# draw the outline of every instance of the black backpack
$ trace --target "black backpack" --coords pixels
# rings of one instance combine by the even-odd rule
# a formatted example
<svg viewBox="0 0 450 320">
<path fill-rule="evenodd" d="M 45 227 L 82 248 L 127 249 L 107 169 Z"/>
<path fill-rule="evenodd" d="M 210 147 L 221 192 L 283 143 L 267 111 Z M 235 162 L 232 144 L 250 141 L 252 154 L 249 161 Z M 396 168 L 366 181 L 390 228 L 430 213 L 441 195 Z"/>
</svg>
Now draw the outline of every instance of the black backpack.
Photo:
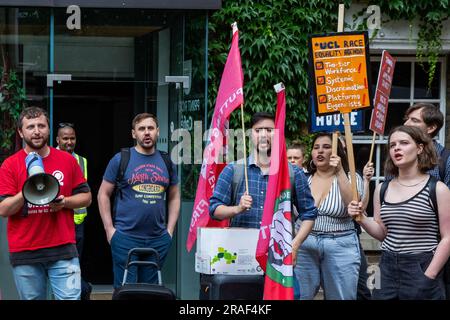
<svg viewBox="0 0 450 320">
<path fill-rule="evenodd" d="M 112 212 L 113 218 L 113 223 L 115 217 L 117 205 L 118 198 L 123 199 L 123 194 L 122 189 L 125 188 L 127 183 L 123 180 L 130 158 L 130 148 L 129 147 L 125 148 L 121 148 L 120 157 L 120 162 L 119 169 L 115 181 L 115 186 L 113 195 L 114 199 L 114 203 Z M 168 171 L 170 181 L 169 182 L 169 186 L 166 190 L 166 221 L 167 223 L 168 205 L 167 201 L 168 197 L 168 190 L 170 189 L 170 185 L 171 179 L 173 172 L 172 162 L 168 153 L 164 151 L 157 150 L 155 151 L 159 152 L 165 164 Z"/>
</svg>

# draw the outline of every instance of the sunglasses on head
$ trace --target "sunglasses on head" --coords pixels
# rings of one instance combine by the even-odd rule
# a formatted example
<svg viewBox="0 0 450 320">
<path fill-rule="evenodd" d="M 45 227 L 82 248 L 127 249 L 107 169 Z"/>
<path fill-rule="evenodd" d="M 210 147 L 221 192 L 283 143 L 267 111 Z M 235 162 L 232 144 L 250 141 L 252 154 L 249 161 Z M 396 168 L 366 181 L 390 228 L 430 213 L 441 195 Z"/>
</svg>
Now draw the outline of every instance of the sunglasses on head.
<svg viewBox="0 0 450 320">
<path fill-rule="evenodd" d="M 74 124 L 73 123 L 61 122 L 63 123 L 59 123 L 58 126 L 60 128 L 65 128 L 67 127 L 74 128 Z"/>
</svg>

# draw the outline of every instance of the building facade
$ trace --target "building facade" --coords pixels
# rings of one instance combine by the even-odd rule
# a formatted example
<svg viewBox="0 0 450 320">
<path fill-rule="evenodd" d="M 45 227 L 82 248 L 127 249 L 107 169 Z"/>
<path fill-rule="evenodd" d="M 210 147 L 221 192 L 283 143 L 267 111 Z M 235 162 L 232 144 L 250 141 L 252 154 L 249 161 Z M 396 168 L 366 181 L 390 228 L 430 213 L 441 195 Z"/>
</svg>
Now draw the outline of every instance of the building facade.
<svg viewBox="0 0 450 320">
<path fill-rule="evenodd" d="M 122 147 L 132 145 L 130 122 L 137 112 L 150 112 L 156 114 L 160 123 L 159 149 L 173 152 L 180 138 L 176 133 L 179 128 L 186 129 L 194 137 L 207 129 L 208 49 L 208 13 L 221 7 L 221 0 L 173 0 L 169 1 L 147 0 L 96 0 L 0 0 L 0 43 L 3 66 L 8 65 L 20 78 L 29 103 L 48 109 L 51 118 L 52 144 L 55 144 L 55 131 L 59 122 L 72 122 L 77 130 L 77 153 L 87 157 L 89 164 L 89 182 L 94 195 L 86 223 L 86 237 L 82 267 L 85 278 L 97 286 L 113 284 L 110 252 L 98 211 L 95 197 L 108 161 Z M 419 21 L 388 21 L 387 16 L 382 11 L 379 28 L 369 30 L 372 79 L 377 79 L 381 50 L 388 50 L 397 60 L 391 94 L 385 135 L 377 138 L 374 156 L 376 171 L 371 188 L 384 179 L 382 165 L 386 156 L 384 150 L 389 129 L 403 122 L 402 118 L 407 106 L 417 102 L 430 102 L 438 105 L 446 117 L 445 124 L 438 137 L 440 143 L 449 147 L 448 131 L 450 115 L 447 105 L 450 100 L 448 56 L 450 49 L 450 21 L 445 21 L 442 36 L 442 50 L 431 87 L 427 83 L 428 76 L 416 59 Z M 176 292 L 179 299 L 198 299 L 200 277 L 194 271 L 194 249 L 188 254 L 185 249 L 201 158 L 201 152 L 193 146 L 190 164 L 177 165 L 182 195 L 182 210 L 172 248 L 163 270 L 164 283 Z M 6 236 L 6 219 L 0 219 L 0 289 L 4 299 L 17 299 L 8 259 Z M 353 140 L 356 157 L 365 160 L 372 140 L 372 132 L 366 130 L 355 135 Z M 363 16 L 358 22 L 354 19 L 370 5 L 362 3 L 351 6 L 345 13 L 346 31 L 355 30 L 357 23 L 366 23 Z M 364 238 L 366 249 L 377 249 L 377 244 Z M 370 113 L 366 112 L 364 129 L 369 127 Z M 357 163 L 357 168 L 361 169 L 365 162 Z"/>
<path fill-rule="evenodd" d="M 160 125 L 159 149 L 169 151 L 177 143 L 176 130 L 181 127 L 193 133 L 195 121 L 202 121 L 206 118 L 207 82 L 208 12 L 222 7 L 220 0 L 124 1 L 107 0 L 91 1 L 20 1 L 0 1 L 0 41 L 3 64 L 19 76 L 28 99 L 26 104 L 40 106 L 48 110 L 51 120 L 51 143 L 55 145 L 55 133 L 59 122 L 73 123 L 77 131 L 77 152 L 88 159 L 89 183 L 93 191 L 93 200 L 86 223 L 85 247 L 82 262 L 82 269 L 86 279 L 98 286 L 112 284 L 111 255 L 97 208 L 96 197 L 108 161 L 120 148 L 132 145 L 131 121 L 136 113 L 149 112 L 157 115 Z M 182 210 L 172 248 L 163 271 L 164 283 L 176 292 L 177 296 L 184 299 L 198 298 L 199 278 L 194 271 L 194 252 L 186 253 L 185 246 L 197 175 L 199 164 L 178 166 L 182 189 Z M 6 237 L 6 219 L 0 219 L 0 288 L 5 299 L 13 299 L 17 297 L 9 265 Z"/>
</svg>

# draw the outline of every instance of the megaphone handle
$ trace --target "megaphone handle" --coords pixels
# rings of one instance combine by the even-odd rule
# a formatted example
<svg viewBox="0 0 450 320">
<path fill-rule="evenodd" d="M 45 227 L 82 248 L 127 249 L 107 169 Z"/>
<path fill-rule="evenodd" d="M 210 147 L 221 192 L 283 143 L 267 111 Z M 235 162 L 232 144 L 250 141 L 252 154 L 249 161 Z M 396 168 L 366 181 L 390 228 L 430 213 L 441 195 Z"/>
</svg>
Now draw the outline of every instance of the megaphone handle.
<svg viewBox="0 0 450 320">
<path fill-rule="evenodd" d="M 28 203 L 25 199 L 24 204 L 22 209 L 22 213 L 21 214 L 23 218 L 24 216 L 24 218 L 28 216 Z"/>
<path fill-rule="evenodd" d="M 33 159 L 29 162 L 26 169 L 27 169 L 27 174 L 28 172 L 28 171 L 32 163 L 38 160 L 38 157 L 34 155 Z"/>
</svg>

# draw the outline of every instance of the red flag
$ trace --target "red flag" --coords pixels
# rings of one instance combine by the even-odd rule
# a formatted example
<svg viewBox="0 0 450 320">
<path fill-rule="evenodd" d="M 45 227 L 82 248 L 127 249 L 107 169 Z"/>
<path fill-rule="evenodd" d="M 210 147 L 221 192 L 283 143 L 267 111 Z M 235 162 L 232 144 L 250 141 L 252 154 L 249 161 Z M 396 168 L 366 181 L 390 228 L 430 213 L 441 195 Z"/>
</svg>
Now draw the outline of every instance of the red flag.
<svg viewBox="0 0 450 320">
<path fill-rule="evenodd" d="M 264 300 L 293 300 L 294 293 L 293 284 L 292 239 L 291 208 L 291 190 L 284 132 L 286 113 L 285 93 L 283 84 L 281 83 L 275 86 L 277 93 L 277 111 L 275 121 L 275 133 L 272 144 L 271 159 L 268 184 L 262 220 L 256 252 L 256 258 L 261 267 L 265 272 Z"/>
<path fill-rule="evenodd" d="M 243 76 L 240 53 L 238 43 L 238 31 L 236 23 L 233 24 L 233 36 L 231 46 L 220 83 L 208 139 L 207 145 L 204 151 L 204 156 L 195 199 L 189 232 L 186 245 L 187 251 L 190 251 L 196 240 L 197 232 L 197 227 L 212 226 L 228 226 L 228 221 L 219 222 L 210 219 L 208 210 L 209 206 L 209 200 L 212 195 L 218 177 L 225 165 L 223 160 L 226 154 L 226 131 L 230 114 L 244 102 L 243 93 Z"/>
</svg>

